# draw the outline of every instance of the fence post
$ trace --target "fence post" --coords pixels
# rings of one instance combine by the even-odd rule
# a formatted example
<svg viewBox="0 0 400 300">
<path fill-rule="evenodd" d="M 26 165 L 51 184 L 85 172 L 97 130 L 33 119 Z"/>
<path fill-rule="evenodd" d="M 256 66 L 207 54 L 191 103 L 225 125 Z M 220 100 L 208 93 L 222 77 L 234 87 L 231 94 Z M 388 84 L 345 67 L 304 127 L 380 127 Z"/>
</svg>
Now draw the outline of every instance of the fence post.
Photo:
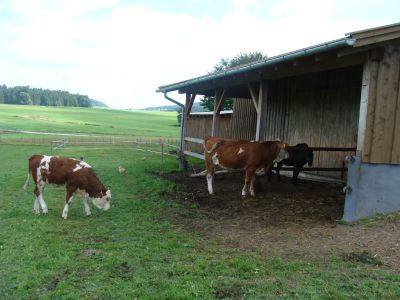
<svg viewBox="0 0 400 300">
<path fill-rule="evenodd" d="M 162 138 L 160 139 L 161 149 L 161 161 L 163 164 L 164 156 L 164 142 Z"/>
</svg>

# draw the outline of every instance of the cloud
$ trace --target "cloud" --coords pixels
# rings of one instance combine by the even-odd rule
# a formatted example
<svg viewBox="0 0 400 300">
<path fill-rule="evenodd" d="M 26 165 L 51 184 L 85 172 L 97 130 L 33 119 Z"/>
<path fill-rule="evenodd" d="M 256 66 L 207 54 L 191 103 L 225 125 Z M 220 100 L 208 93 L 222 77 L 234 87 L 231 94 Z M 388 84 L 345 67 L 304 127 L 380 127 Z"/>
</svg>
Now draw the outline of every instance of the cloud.
<svg viewBox="0 0 400 300">
<path fill-rule="evenodd" d="M 231 0 L 230 5 L 218 6 L 219 16 L 190 13 L 190 0 L 185 11 L 177 11 L 142 5 L 138 1 L 96 0 L 77 1 L 59 0 L 14 0 L 0 2 L 0 13 L 2 45 L 0 49 L 0 83 L 10 85 L 27 85 L 44 88 L 67 90 L 73 93 L 80 93 L 104 102 L 113 107 L 134 108 L 168 104 L 161 94 L 154 93 L 158 86 L 184 80 L 205 74 L 222 58 L 233 57 L 240 52 L 261 51 L 271 56 L 343 37 L 345 32 L 391 23 L 384 14 L 371 17 L 366 13 L 352 18 L 347 12 L 342 18 L 340 8 L 345 7 L 345 1 L 297 1 L 291 0 L 281 1 Z M 191 0 L 198 7 L 202 3 Z"/>
</svg>

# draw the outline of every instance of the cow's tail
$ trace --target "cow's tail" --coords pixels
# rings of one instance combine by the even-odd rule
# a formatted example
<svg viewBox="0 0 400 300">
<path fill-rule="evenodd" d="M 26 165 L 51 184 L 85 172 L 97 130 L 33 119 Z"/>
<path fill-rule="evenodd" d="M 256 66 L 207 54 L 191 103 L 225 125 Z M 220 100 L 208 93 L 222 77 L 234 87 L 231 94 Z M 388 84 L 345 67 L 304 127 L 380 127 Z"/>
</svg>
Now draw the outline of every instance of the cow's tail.
<svg viewBox="0 0 400 300">
<path fill-rule="evenodd" d="M 219 140 L 219 141 L 212 145 L 211 149 L 210 150 L 206 149 L 205 143 L 204 146 L 204 147 L 207 152 L 208 153 L 210 154 L 211 153 L 217 149 L 224 141 L 225 140 Z"/>
<path fill-rule="evenodd" d="M 28 171 L 28 175 L 27 178 L 23 187 L 24 190 L 27 191 L 29 186 L 30 178 L 30 174 Z"/>
</svg>

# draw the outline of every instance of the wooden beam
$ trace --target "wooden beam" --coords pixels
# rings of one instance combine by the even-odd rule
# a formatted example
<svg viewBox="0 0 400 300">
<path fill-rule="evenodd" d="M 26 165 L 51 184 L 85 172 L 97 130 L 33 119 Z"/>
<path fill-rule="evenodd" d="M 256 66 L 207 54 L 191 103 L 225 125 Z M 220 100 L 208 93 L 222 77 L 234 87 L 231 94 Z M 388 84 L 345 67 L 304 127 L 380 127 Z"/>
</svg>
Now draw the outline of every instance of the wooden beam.
<svg viewBox="0 0 400 300">
<path fill-rule="evenodd" d="M 359 119 L 357 139 L 357 154 L 361 156 L 364 162 L 370 162 L 372 135 L 373 137 L 373 123 L 375 112 L 376 93 L 377 85 L 377 80 L 379 64 L 377 61 L 373 61 L 369 55 L 363 67 L 362 83 L 360 101 Z"/>
<path fill-rule="evenodd" d="M 187 108 L 191 107 L 190 101 L 191 103 L 191 97 L 189 93 L 186 93 L 185 105 L 184 109 L 186 110 L 182 112 L 182 118 L 181 123 L 183 120 L 183 132 L 182 143 L 181 147 L 182 147 L 181 151 L 184 152 L 186 148 L 187 145 L 186 144 L 185 137 L 186 139 L 188 129 L 187 128 L 187 122 L 189 115 L 188 111 L 190 110 Z"/>
<path fill-rule="evenodd" d="M 185 141 L 186 141 L 199 144 L 203 144 L 204 140 L 204 139 L 195 138 L 189 137 L 185 137 Z"/>
<path fill-rule="evenodd" d="M 253 103 L 256 110 L 257 113 L 258 111 L 257 112 L 258 107 L 258 99 L 259 95 L 257 90 L 255 88 L 251 83 L 248 83 L 248 87 Z"/>
<path fill-rule="evenodd" d="M 183 154 L 194 157 L 204 160 L 205 160 L 205 158 L 203 154 L 201 154 L 193 152 L 187 150 L 183 152 L 185 153 Z"/>
<path fill-rule="evenodd" d="M 217 115 L 219 115 L 222 109 L 223 105 L 225 102 L 227 96 L 228 88 L 224 88 L 226 89 L 223 89 L 222 93 L 219 94 L 219 99 L 216 98 L 215 100 L 216 106 L 216 111 Z"/>
<path fill-rule="evenodd" d="M 221 91 L 218 89 L 216 89 L 215 92 L 214 109 L 213 113 L 212 130 L 211 135 L 214 136 L 218 136 L 219 132 L 219 114 L 218 109 L 219 103 L 221 99 L 220 94 L 221 96 Z"/>
<path fill-rule="evenodd" d="M 267 120 L 266 121 L 267 114 L 267 110 L 268 88 L 268 81 L 266 80 L 261 80 L 260 82 L 259 93 L 259 97 L 257 109 L 257 123 L 255 140 L 258 141 L 264 140 L 265 137 Z"/>
<path fill-rule="evenodd" d="M 191 111 L 196 95 L 195 93 L 191 94 L 191 97 L 189 93 L 188 95 L 187 93 L 187 97 L 189 95 L 190 97 L 189 101 L 185 106 L 186 110 L 186 114 L 189 115 Z"/>
</svg>

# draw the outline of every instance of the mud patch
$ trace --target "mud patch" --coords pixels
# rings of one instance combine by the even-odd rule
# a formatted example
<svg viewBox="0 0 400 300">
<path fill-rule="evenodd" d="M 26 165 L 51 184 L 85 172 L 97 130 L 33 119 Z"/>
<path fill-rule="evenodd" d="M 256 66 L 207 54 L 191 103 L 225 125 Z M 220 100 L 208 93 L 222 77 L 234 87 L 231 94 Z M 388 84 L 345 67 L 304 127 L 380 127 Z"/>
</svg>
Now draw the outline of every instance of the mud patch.
<svg viewBox="0 0 400 300">
<path fill-rule="evenodd" d="M 344 254 L 343 253 L 342 258 L 344 261 L 357 262 L 367 264 L 375 265 L 379 266 L 382 265 L 382 262 L 374 256 L 373 256 L 367 251 L 363 251 L 360 253 L 352 253 Z"/>
<path fill-rule="evenodd" d="M 245 295 L 244 292 L 240 286 L 234 286 L 236 285 L 232 286 L 225 286 L 218 288 L 214 290 L 213 294 L 216 299 L 245 299 Z"/>
<path fill-rule="evenodd" d="M 268 183 L 265 177 L 258 178 L 256 182 L 257 189 L 256 196 L 243 198 L 241 194 L 244 179 L 242 173 L 219 174 L 214 181 L 215 195 L 208 195 L 205 177 L 191 178 L 188 173 L 178 172 L 158 175 L 177 183 L 177 193 L 162 193 L 164 198 L 185 204 L 188 209 L 183 209 L 177 217 L 187 230 L 198 232 L 206 238 L 212 239 L 225 246 L 258 252 L 264 255 L 274 255 L 285 258 L 323 261 L 332 256 L 340 258 L 349 253 L 361 253 L 365 250 L 386 266 L 400 270 L 400 222 L 379 222 L 380 226 L 369 226 L 364 224 L 342 225 L 340 221 L 343 215 L 345 195 L 342 190 L 343 186 L 339 184 L 315 182 L 300 180 L 296 186 L 290 182 L 290 178 L 282 177 L 283 181 Z"/>
<path fill-rule="evenodd" d="M 87 257 L 96 256 L 94 255 L 99 255 L 101 252 L 101 250 L 93 249 L 84 249 L 79 252 L 79 256 Z"/>
</svg>

